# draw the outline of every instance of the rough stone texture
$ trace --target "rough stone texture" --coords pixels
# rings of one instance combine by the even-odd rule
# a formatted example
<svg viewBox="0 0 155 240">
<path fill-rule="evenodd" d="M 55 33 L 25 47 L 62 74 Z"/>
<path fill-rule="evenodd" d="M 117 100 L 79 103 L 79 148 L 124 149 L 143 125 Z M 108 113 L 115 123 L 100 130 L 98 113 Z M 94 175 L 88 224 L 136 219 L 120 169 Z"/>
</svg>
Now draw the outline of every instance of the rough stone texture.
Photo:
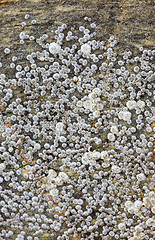
<svg viewBox="0 0 155 240">
<path fill-rule="evenodd" d="M 83 22 L 83 17 L 86 16 L 91 17 L 93 22 L 94 20 L 97 25 L 98 37 L 107 40 L 111 35 L 115 35 L 116 39 L 118 40 L 118 44 L 117 48 L 119 52 L 123 52 L 126 49 L 130 49 L 135 53 L 140 46 L 147 48 L 153 48 L 155 33 L 154 31 L 155 27 L 153 23 L 155 22 L 153 11 L 153 0 L 141 0 L 137 1 L 133 0 L 127 0 L 123 1 L 117 0 L 116 1 L 110 0 L 72 0 L 68 1 L 58 0 L 22 0 L 24 1 L 16 0 L 0 0 L 0 57 L 3 61 L 6 71 L 8 71 L 7 65 L 14 53 L 18 54 L 21 64 L 24 64 L 25 53 L 32 52 L 36 48 L 36 43 L 27 45 L 27 49 L 24 49 L 24 44 L 23 46 L 19 44 L 19 34 L 22 28 L 21 24 L 24 20 L 25 13 L 29 13 L 32 17 L 31 18 L 37 20 L 37 24 L 33 25 L 30 24 L 24 27 L 24 31 L 33 35 L 33 33 L 41 35 L 45 33 L 49 34 L 52 37 L 51 29 L 56 29 L 58 25 L 65 23 L 68 25 L 72 26 L 72 24 L 80 26 Z M 11 54 L 4 58 L 4 47 L 9 47 L 11 50 Z M 51 239 L 47 234 L 39 239 Z M 11 76 L 12 72 L 6 72 Z M 22 96 L 21 92 L 16 94 Z M 76 239 L 80 240 L 80 238 Z"/>
<path fill-rule="evenodd" d="M 114 34 L 120 42 L 120 46 L 125 48 L 129 45 L 135 47 L 142 45 L 145 47 L 149 47 L 153 45 L 154 35 L 154 27 L 153 0 L 144 0 L 140 1 L 130 0 L 121 1 L 105 0 L 93 0 L 95 1 L 87 0 L 80 1 L 74 0 L 69 1 L 57 0 L 46 0 L 48 1 L 32 0 L 22 1 L 5 0 L 0 2 L 0 50 L 7 45 L 20 50 L 17 42 L 18 34 L 21 28 L 20 26 L 25 14 L 28 13 L 34 16 L 37 20 L 36 31 L 42 33 L 47 33 L 55 26 L 64 22 L 71 25 L 73 24 L 79 24 L 83 22 L 83 17 L 86 16 L 91 17 L 97 24 L 101 37 L 107 39 L 110 35 Z M 24 27 L 29 32 L 33 31 L 32 25 Z"/>
<path fill-rule="evenodd" d="M 141 44 L 144 47 L 149 48 L 153 46 L 155 34 L 154 27 L 153 0 L 144 0 L 140 1 L 130 0 L 126 1 L 100 0 L 84 0 L 80 1 L 74 0 L 69 1 L 57 0 L 29 0 L 25 1 L 15 0 L 17 1 L 9 0 L 0 0 L 0 52 L 1 58 L 4 58 L 4 54 L 3 50 L 6 46 L 14 49 L 14 51 L 18 52 L 21 60 L 22 61 L 25 52 L 32 52 L 35 48 L 36 44 L 31 43 L 27 49 L 19 44 L 19 34 L 21 31 L 21 23 L 25 20 L 24 17 L 27 12 L 32 16 L 32 18 L 37 20 L 37 24 L 34 25 L 30 24 L 23 28 L 25 32 L 30 34 L 37 33 L 41 35 L 45 33 L 49 34 L 51 37 L 51 29 L 55 29 L 59 25 L 65 22 L 67 24 L 71 26 L 74 22 L 74 25 L 79 25 L 84 22 L 83 17 L 86 16 L 91 17 L 93 21 L 95 21 L 97 25 L 98 36 L 103 39 L 107 40 L 112 35 L 114 35 L 118 41 L 117 47 L 120 53 L 126 49 L 130 49 L 135 52 Z M 6 57 L 6 64 L 9 59 Z"/>
</svg>

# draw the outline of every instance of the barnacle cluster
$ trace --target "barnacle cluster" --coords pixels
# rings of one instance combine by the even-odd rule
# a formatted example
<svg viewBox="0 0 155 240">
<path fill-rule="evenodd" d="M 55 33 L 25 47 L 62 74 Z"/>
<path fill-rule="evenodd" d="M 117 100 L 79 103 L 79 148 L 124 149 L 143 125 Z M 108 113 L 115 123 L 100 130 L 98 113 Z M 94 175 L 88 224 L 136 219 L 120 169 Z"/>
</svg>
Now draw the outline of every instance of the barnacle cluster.
<svg viewBox="0 0 155 240">
<path fill-rule="evenodd" d="M 121 55 L 115 50 L 116 40 L 112 35 L 107 42 L 97 38 L 96 23 L 91 23 L 91 19 L 85 17 L 83 25 L 70 27 L 63 24 L 56 29 L 54 38 L 46 34 L 39 37 L 27 34 L 23 29 L 20 33 L 19 38 L 20 44 L 26 48 L 32 42 L 36 44 L 36 50 L 26 55 L 24 62 L 20 63 L 18 56 L 13 49 L 4 48 L 5 59 L 12 55 L 10 65 L 11 76 L 5 72 L 3 58 L 0 63 L 1 70 L 0 79 L 0 215 L 0 239 L 31 240 L 47 239 L 58 240 L 78 239 L 83 240 L 108 240 L 113 239 L 135 240 L 140 239 L 153 240 L 155 223 L 154 215 L 155 211 L 154 178 L 153 146 L 154 142 L 154 115 L 153 98 L 155 77 L 153 60 L 155 52 L 153 49 L 148 50 L 140 47 L 137 56 L 128 50 Z M 25 27 L 31 16 L 27 14 L 21 27 Z M 35 26 L 36 20 L 30 21 Z"/>
</svg>

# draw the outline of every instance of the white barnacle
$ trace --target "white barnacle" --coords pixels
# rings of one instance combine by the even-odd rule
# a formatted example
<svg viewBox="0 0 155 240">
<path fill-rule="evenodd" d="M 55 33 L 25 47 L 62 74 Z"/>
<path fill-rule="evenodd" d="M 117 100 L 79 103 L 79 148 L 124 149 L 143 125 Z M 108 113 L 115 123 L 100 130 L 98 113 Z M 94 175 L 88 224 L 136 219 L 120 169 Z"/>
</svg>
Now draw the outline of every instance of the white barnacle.
<svg viewBox="0 0 155 240">
<path fill-rule="evenodd" d="M 60 133 L 62 133 L 64 130 L 64 124 L 62 122 L 58 122 L 56 125 L 56 131 Z"/>
<path fill-rule="evenodd" d="M 109 151 L 102 151 L 101 154 L 101 159 L 106 160 L 107 160 L 109 155 L 108 152 Z"/>
<path fill-rule="evenodd" d="M 92 92 L 96 94 L 97 96 L 101 96 L 101 89 L 99 88 L 94 88 Z"/>
<path fill-rule="evenodd" d="M 56 185 L 60 186 L 61 185 L 63 184 L 63 180 L 64 179 L 60 178 L 59 174 L 54 180 Z"/>
<path fill-rule="evenodd" d="M 117 126 L 113 125 L 110 130 L 111 130 L 112 133 L 117 135 L 118 134 L 118 130 Z"/>
<path fill-rule="evenodd" d="M 84 153 L 84 155 L 82 157 L 82 163 L 85 165 L 89 164 L 90 160 L 90 152 L 88 152 Z"/>
<path fill-rule="evenodd" d="M 134 202 L 134 206 L 136 209 L 140 209 L 142 207 L 143 203 L 142 201 L 137 200 Z"/>
<path fill-rule="evenodd" d="M 135 211 L 134 207 L 130 207 L 129 209 L 128 207 L 128 211 L 130 214 L 134 214 L 135 212 Z"/>
<path fill-rule="evenodd" d="M 51 183 L 51 181 L 47 181 L 47 183 L 45 185 L 47 191 L 53 189 L 57 188 L 56 187 L 56 184 Z"/>
<path fill-rule="evenodd" d="M 59 54 L 61 51 L 61 47 L 58 43 L 54 42 L 52 42 L 51 44 L 50 42 L 49 48 L 49 52 L 52 54 Z"/>
<path fill-rule="evenodd" d="M 112 133 L 108 133 L 108 137 L 107 135 L 108 140 L 112 142 L 115 141 L 115 135 Z"/>
<path fill-rule="evenodd" d="M 0 171 L 3 171 L 6 167 L 5 163 L 1 163 L 0 166 Z"/>
<path fill-rule="evenodd" d="M 89 99 L 93 100 L 94 99 L 98 96 L 97 95 L 94 91 L 92 92 L 88 95 Z"/>
<path fill-rule="evenodd" d="M 85 100 L 87 101 L 84 101 L 83 105 L 85 109 L 91 109 L 92 103 L 90 100 Z"/>
<path fill-rule="evenodd" d="M 136 108 L 137 106 L 137 102 L 133 100 L 129 100 L 126 104 L 126 105 L 128 108 L 128 109 L 132 110 Z"/>
<path fill-rule="evenodd" d="M 137 176 L 136 176 L 139 181 L 143 181 L 147 178 L 146 177 L 144 173 L 139 173 L 141 174 L 137 174 Z"/>
<path fill-rule="evenodd" d="M 113 165 L 111 169 L 112 171 L 112 172 L 116 173 L 120 173 L 121 172 L 121 168 L 116 165 Z"/>
<path fill-rule="evenodd" d="M 128 111 L 124 111 L 123 116 L 123 120 L 125 121 L 129 121 L 131 118 L 131 113 Z"/>
<path fill-rule="evenodd" d="M 121 119 L 128 122 L 131 118 L 131 113 L 128 111 L 120 111 L 118 114 L 119 119 Z"/>
<path fill-rule="evenodd" d="M 100 111 L 94 111 L 93 114 L 94 117 L 97 118 L 100 116 Z"/>
<path fill-rule="evenodd" d="M 39 143 L 35 143 L 34 146 L 35 151 L 36 150 L 40 150 L 41 149 L 41 145 Z"/>
<path fill-rule="evenodd" d="M 81 48 L 81 52 L 86 55 L 89 55 L 91 52 L 91 46 L 87 43 L 86 43 L 82 45 Z"/>
<path fill-rule="evenodd" d="M 52 169 L 50 169 L 48 173 L 48 177 L 52 179 L 56 177 L 57 175 L 57 173 Z"/>
<path fill-rule="evenodd" d="M 27 37 L 26 36 L 25 32 L 20 32 L 19 36 L 21 40 L 23 40 Z"/>
<path fill-rule="evenodd" d="M 131 118 L 131 113 L 128 111 L 120 111 L 118 114 L 119 119 L 121 120 L 121 119 L 128 122 Z"/>
<path fill-rule="evenodd" d="M 110 163 L 108 162 L 103 162 L 102 165 L 103 168 L 107 168 L 110 167 Z"/>
<path fill-rule="evenodd" d="M 128 209 L 132 207 L 133 207 L 133 202 L 129 201 L 126 201 L 125 203 L 125 207 Z"/>
<path fill-rule="evenodd" d="M 119 223 L 118 225 L 118 229 L 122 231 L 123 231 L 127 228 L 126 227 L 125 223 Z"/>
<path fill-rule="evenodd" d="M 118 113 L 118 117 L 121 121 L 123 118 L 123 113 L 125 112 L 121 111 Z"/>
<path fill-rule="evenodd" d="M 80 99 L 79 101 L 77 101 L 76 105 L 79 109 L 80 108 L 83 106 L 83 103 Z"/>
<path fill-rule="evenodd" d="M 140 225 L 136 225 L 138 226 L 135 226 L 135 231 L 140 233 L 141 231 L 142 233 L 143 229 Z"/>
<path fill-rule="evenodd" d="M 143 109 L 145 106 L 145 102 L 141 100 L 138 100 L 137 105 L 139 108 Z"/>
<path fill-rule="evenodd" d="M 97 151 L 93 151 L 95 152 L 92 152 L 91 158 L 95 160 L 96 160 L 100 159 L 101 155 L 101 153 Z"/>
<path fill-rule="evenodd" d="M 143 203 L 145 207 L 149 208 L 151 206 L 150 201 L 148 197 L 144 197 L 143 199 Z"/>
<path fill-rule="evenodd" d="M 155 220 L 153 218 L 149 218 L 146 222 L 147 227 L 148 226 L 152 226 L 155 227 Z"/>
<path fill-rule="evenodd" d="M 59 178 L 63 181 L 67 182 L 69 179 L 68 175 L 64 172 L 60 172 L 58 175 Z"/>
<path fill-rule="evenodd" d="M 154 205 L 151 209 L 152 213 L 155 214 L 155 207 Z"/>
<path fill-rule="evenodd" d="M 56 197 L 59 195 L 59 190 L 55 188 L 54 188 L 49 191 L 49 192 L 51 196 Z"/>
</svg>

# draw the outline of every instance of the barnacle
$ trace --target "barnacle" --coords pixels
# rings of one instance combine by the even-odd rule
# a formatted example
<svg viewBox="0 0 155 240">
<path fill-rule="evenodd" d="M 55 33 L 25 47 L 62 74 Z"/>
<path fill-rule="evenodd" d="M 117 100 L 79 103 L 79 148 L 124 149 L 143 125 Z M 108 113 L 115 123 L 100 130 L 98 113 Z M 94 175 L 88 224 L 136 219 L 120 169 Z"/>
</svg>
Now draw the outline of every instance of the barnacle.
<svg viewBox="0 0 155 240">
<path fill-rule="evenodd" d="M 12 56 L 9 71 L 5 71 L 5 63 L 1 58 L 0 91 L 0 135 L 1 139 L 0 148 L 0 229 L 0 239 L 24 239 L 24 235 L 28 240 L 50 239 L 59 240 L 73 238 L 77 240 L 110 239 L 152 239 L 154 223 L 153 215 L 155 211 L 154 204 L 155 198 L 153 190 L 154 182 L 153 145 L 154 140 L 153 129 L 154 113 L 153 103 L 154 69 L 153 58 L 155 51 L 151 49 L 147 50 L 140 47 L 140 53 L 136 56 L 129 50 L 120 55 L 115 52 L 116 38 L 112 35 L 107 42 L 96 37 L 96 24 L 85 16 L 85 23 L 76 29 L 65 24 L 60 25 L 55 31 L 54 40 L 50 34 L 31 35 L 22 29 L 19 35 L 19 42 L 27 49 L 32 42 L 37 50 L 25 54 L 25 60 L 21 62 L 13 48 L 5 47 L 4 52 L 5 58 Z M 31 16 L 27 13 L 21 27 L 25 27 Z M 32 19 L 31 24 L 36 24 L 36 20 Z"/>
</svg>

